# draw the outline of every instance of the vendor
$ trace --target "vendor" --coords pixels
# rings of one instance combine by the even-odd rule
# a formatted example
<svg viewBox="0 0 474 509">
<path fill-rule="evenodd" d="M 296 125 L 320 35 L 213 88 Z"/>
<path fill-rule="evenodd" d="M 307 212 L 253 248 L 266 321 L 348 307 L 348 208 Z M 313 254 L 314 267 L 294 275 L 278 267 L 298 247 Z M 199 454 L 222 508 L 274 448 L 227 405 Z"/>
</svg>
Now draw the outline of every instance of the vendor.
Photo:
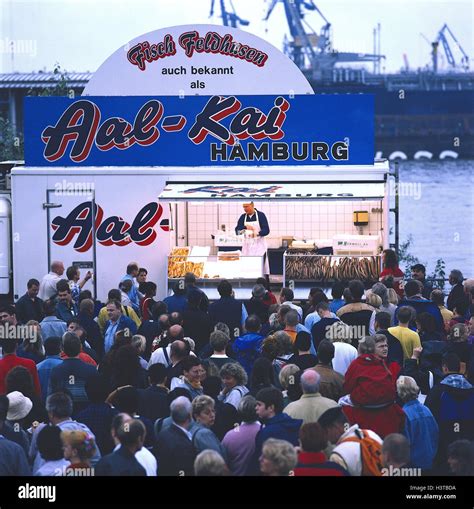
<svg viewBox="0 0 474 509">
<path fill-rule="evenodd" d="M 243 208 L 245 213 L 241 215 L 235 228 L 236 234 L 244 234 L 244 238 L 242 252 L 242 256 L 264 256 L 264 274 L 270 274 L 267 252 L 267 245 L 264 237 L 268 235 L 270 231 L 267 219 L 264 213 L 257 210 L 254 206 L 253 202 L 243 203 Z"/>
</svg>

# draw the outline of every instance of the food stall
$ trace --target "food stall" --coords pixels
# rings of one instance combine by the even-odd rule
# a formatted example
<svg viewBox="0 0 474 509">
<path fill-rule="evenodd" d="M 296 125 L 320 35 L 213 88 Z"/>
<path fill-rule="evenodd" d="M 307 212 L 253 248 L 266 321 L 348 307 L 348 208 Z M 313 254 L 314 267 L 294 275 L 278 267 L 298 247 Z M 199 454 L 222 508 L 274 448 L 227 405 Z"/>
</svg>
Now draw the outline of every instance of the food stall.
<svg viewBox="0 0 474 509">
<path fill-rule="evenodd" d="M 319 280 L 329 284 L 335 277 L 357 275 L 364 279 L 376 277 L 380 250 L 389 246 L 389 162 L 374 160 L 374 97 L 366 94 L 315 94 L 301 70 L 279 50 L 254 35 L 229 27 L 209 25 L 186 25 L 160 29 L 139 36 L 116 50 L 97 70 L 80 97 L 33 97 L 25 100 L 25 168 L 12 172 L 13 229 L 22 240 L 12 244 L 15 267 L 28 267 L 34 273 L 46 272 L 52 260 L 85 264 L 94 272 L 98 298 L 105 299 L 110 288 L 114 288 L 130 260 L 148 269 L 148 278 L 157 284 L 157 298 L 162 299 L 186 272 L 193 272 L 211 299 L 217 297 L 216 286 L 224 277 L 232 282 L 238 297 L 249 298 L 251 288 L 264 273 L 264 256 L 242 256 L 243 237 L 234 231 L 244 203 L 251 201 L 268 219 L 270 233 L 265 237 L 270 265 L 270 279 L 285 284 L 300 284 L 303 291 Z M 27 271 L 16 271 L 14 281 L 15 292 L 21 292 L 29 278 Z M 155 52 L 164 45 L 170 50 L 165 55 Z M 31 246 L 41 253 L 31 261 Z M 208 76 L 203 74 L 206 69 L 217 70 Z M 49 235 L 43 239 L 45 224 Z"/>
<path fill-rule="evenodd" d="M 191 184 L 184 173 L 168 181 L 159 196 L 160 203 L 169 203 L 170 217 L 170 254 L 168 258 L 168 284 L 169 288 L 187 272 L 193 272 L 198 279 L 198 283 L 213 298 L 217 297 L 216 286 L 224 278 L 232 282 L 237 296 L 247 297 L 257 278 L 263 276 L 263 257 L 246 257 L 241 254 L 242 236 L 236 234 L 235 229 L 244 202 L 253 201 L 257 210 L 265 212 L 271 230 L 267 238 L 268 251 L 281 251 L 283 260 L 282 271 L 270 271 L 270 281 L 293 286 L 297 296 L 306 297 L 309 287 L 317 285 L 329 288 L 334 280 L 358 278 L 367 283 L 377 280 L 381 269 L 381 251 L 389 247 L 389 181 L 391 177 L 388 160 L 380 160 L 369 166 L 328 167 L 318 168 L 294 168 L 291 174 L 280 168 L 259 167 L 258 172 L 242 168 L 226 168 L 226 181 L 210 180 L 208 172 L 203 169 L 194 174 L 195 178 Z"/>
</svg>

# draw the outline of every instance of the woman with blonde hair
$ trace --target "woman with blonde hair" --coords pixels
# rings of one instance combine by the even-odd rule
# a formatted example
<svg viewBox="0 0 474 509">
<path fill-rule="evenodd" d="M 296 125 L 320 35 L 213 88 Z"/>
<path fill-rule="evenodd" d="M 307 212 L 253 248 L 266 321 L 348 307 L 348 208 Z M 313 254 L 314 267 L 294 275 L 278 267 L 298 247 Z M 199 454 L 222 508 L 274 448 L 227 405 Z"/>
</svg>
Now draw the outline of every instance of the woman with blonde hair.
<svg viewBox="0 0 474 509">
<path fill-rule="evenodd" d="M 269 438 L 264 442 L 261 456 L 259 459 L 261 473 L 265 476 L 290 476 L 297 463 L 297 455 L 295 447 L 290 443 L 284 440 Z"/>
<path fill-rule="evenodd" d="M 94 438 L 91 435 L 84 431 L 73 430 L 71 431 L 61 431 L 61 439 L 63 444 L 64 458 L 72 463 L 66 468 L 65 475 L 76 475 L 75 471 L 79 469 L 88 469 L 89 475 L 93 475 L 91 467 L 91 460 L 96 452 L 96 446 Z"/>
</svg>

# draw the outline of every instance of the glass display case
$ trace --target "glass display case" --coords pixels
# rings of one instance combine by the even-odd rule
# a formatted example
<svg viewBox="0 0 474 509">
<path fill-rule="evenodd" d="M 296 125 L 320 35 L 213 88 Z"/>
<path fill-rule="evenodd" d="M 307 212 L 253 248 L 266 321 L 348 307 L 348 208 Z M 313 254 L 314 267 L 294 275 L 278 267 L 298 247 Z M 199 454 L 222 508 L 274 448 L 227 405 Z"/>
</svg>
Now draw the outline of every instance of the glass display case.
<svg viewBox="0 0 474 509">
<path fill-rule="evenodd" d="M 353 279 L 359 279 L 365 282 L 374 282 L 378 281 L 381 270 L 382 262 L 382 255 L 352 255 L 348 256 L 336 255 L 325 255 L 317 254 L 316 250 L 287 250 L 284 254 L 284 272 L 283 279 L 285 282 L 290 281 L 308 281 L 324 283 L 331 283 L 337 280 L 347 281 Z"/>
<path fill-rule="evenodd" d="M 207 253 L 195 254 L 196 250 L 188 247 L 174 249 L 168 259 L 168 279 L 178 279 L 184 277 L 187 272 L 194 273 L 197 279 L 208 280 L 216 279 L 241 280 L 254 280 L 263 276 L 263 256 L 242 256 L 240 251 L 229 251 L 219 252 L 215 255 L 211 255 Z"/>
</svg>

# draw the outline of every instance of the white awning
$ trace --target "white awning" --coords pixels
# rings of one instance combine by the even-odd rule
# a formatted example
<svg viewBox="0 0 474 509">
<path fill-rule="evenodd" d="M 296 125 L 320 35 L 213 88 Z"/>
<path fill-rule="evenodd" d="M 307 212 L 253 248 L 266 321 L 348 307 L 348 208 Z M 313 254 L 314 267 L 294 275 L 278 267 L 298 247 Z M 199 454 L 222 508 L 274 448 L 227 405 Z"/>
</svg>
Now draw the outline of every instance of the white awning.
<svg viewBox="0 0 474 509">
<path fill-rule="evenodd" d="M 235 200 L 240 201 L 247 199 L 255 201 L 262 200 L 279 200 L 283 201 L 292 200 L 347 200 L 382 199 L 384 195 L 385 184 L 381 182 L 355 182 L 331 182 L 263 183 L 239 183 L 197 182 L 193 183 L 173 182 L 168 182 L 159 197 L 159 201 L 220 201 Z"/>
</svg>

